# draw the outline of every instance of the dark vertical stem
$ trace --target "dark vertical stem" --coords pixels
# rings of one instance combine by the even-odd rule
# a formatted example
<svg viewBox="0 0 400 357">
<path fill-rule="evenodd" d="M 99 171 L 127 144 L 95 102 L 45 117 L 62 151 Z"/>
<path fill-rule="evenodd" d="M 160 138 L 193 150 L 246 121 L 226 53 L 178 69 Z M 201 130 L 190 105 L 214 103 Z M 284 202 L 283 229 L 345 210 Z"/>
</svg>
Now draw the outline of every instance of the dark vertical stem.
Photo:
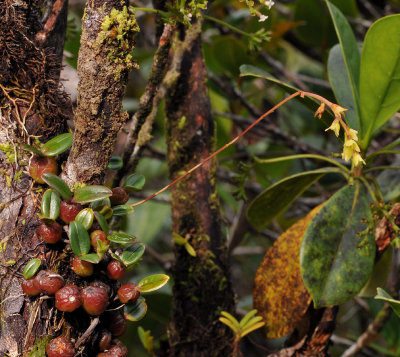
<svg viewBox="0 0 400 357">
<path fill-rule="evenodd" d="M 215 161 L 210 161 L 172 188 L 172 228 L 174 232 L 186 238 L 196 251 L 196 257 L 190 256 L 183 246 L 175 246 L 176 261 L 173 268 L 174 290 L 172 321 L 170 327 L 170 356 L 231 356 L 233 347 L 233 339 L 228 329 L 217 320 L 221 310 L 232 311 L 234 305 L 233 294 L 227 266 L 227 252 L 220 226 L 219 202 L 216 190 L 215 173 Z M 170 178 L 175 179 L 181 172 L 189 169 L 213 152 L 215 137 L 215 128 L 205 81 L 206 74 L 201 47 L 201 24 L 197 22 L 177 36 L 173 45 L 173 57 L 172 69 L 166 77 L 167 92 L 166 103 L 168 159 Z"/>
</svg>

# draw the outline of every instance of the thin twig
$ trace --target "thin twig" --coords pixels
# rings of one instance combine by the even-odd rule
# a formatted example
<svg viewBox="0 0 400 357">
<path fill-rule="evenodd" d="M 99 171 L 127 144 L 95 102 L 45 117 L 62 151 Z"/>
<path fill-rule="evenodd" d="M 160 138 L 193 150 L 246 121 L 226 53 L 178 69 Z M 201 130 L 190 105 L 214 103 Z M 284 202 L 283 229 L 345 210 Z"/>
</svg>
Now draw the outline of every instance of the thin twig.
<svg viewBox="0 0 400 357">
<path fill-rule="evenodd" d="M 99 321 L 99 317 L 97 317 L 92 320 L 90 325 L 88 328 L 81 336 L 77 341 L 75 345 L 75 348 L 78 349 L 90 336 L 91 335 L 98 324 L 100 320 Z"/>
<path fill-rule="evenodd" d="M 343 353 L 341 357 L 350 357 L 355 355 L 359 351 L 366 346 L 376 339 L 379 335 L 385 324 L 390 317 L 392 312 L 392 309 L 388 303 L 385 304 L 381 311 L 377 315 L 372 323 L 368 327 L 364 333 L 358 338 L 356 342 Z"/>
</svg>

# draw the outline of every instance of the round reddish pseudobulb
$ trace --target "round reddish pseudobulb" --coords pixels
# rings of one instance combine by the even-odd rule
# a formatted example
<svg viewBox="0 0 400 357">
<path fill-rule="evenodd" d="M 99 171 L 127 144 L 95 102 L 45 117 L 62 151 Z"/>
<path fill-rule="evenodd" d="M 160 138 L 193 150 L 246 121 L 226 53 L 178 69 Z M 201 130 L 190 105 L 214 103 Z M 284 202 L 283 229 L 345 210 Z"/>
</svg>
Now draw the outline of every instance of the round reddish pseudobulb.
<svg viewBox="0 0 400 357">
<path fill-rule="evenodd" d="M 124 273 L 125 275 L 126 268 L 120 261 L 116 260 L 112 260 L 107 266 L 107 275 L 110 279 L 115 280 L 117 280 L 123 277 Z"/>
<path fill-rule="evenodd" d="M 82 303 L 84 310 L 90 315 L 99 315 L 103 313 L 106 309 L 108 305 L 108 294 L 106 290 L 100 287 L 96 286 L 88 286 L 81 291 Z"/>
<path fill-rule="evenodd" d="M 49 343 L 46 348 L 46 352 L 48 357 L 74 357 L 76 352 L 70 340 L 65 337 L 57 337 L 59 338 L 52 339 Z"/>
<path fill-rule="evenodd" d="M 45 183 L 42 177 L 43 173 L 49 173 L 58 174 L 58 167 L 56 162 L 54 158 L 50 157 L 45 157 L 36 155 L 32 157 L 29 168 L 29 173 L 32 179 L 37 182 L 41 184 Z"/>
<path fill-rule="evenodd" d="M 126 203 L 129 199 L 129 195 L 127 191 L 124 188 L 120 187 L 116 187 L 112 189 L 112 196 L 110 197 L 110 201 L 113 206 L 118 205 L 122 205 Z"/>
<path fill-rule="evenodd" d="M 104 231 L 100 230 L 94 230 L 90 235 L 90 239 L 92 247 L 95 247 L 93 248 L 97 249 L 97 241 L 100 240 L 106 245 L 107 245 L 110 243 L 108 239 L 107 240 L 107 236 Z"/>
<path fill-rule="evenodd" d="M 73 260 L 72 266 L 72 270 L 78 275 L 83 277 L 87 277 L 92 275 L 93 273 L 93 264 L 89 262 L 80 259 L 76 256 Z"/>
<path fill-rule="evenodd" d="M 72 284 L 68 284 L 63 287 L 56 292 L 55 297 L 55 305 L 58 310 L 62 311 L 71 312 L 75 310 L 81 306 L 82 302 L 80 293 L 79 289 L 76 285 Z"/>
<path fill-rule="evenodd" d="M 123 314 L 117 311 L 117 312 L 112 313 L 109 318 L 108 328 L 113 335 L 117 337 L 122 335 L 126 332 L 127 326 L 127 324 Z"/>
<path fill-rule="evenodd" d="M 133 303 L 139 298 L 140 294 L 140 292 L 137 286 L 133 283 L 128 283 L 121 286 L 118 291 L 118 297 L 122 304 L 123 303 Z"/>
<path fill-rule="evenodd" d="M 64 284 L 64 280 L 61 276 L 61 275 L 55 273 L 49 270 L 41 270 L 34 279 L 33 283 L 35 287 L 43 293 L 47 294 L 48 295 L 52 295 L 56 293 Z"/>
<path fill-rule="evenodd" d="M 62 234 L 62 227 L 59 223 L 55 222 L 49 223 L 42 222 L 38 228 L 38 232 L 41 238 L 47 243 L 52 244 L 56 243 L 61 240 Z"/>
<path fill-rule="evenodd" d="M 69 223 L 73 221 L 77 215 L 83 208 L 81 204 L 72 202 L 70 201 L 61 201 L 60 206 L 60 211 L 59 218 L 68 224 Z"/>
<path fill-rule="evenodd" d="M 110 347 L 112 339 L 112 335 L 110 331 L 104 329 L 100 331 L 97 340 L 98 348 L 100 351 L 104 351 L 108 349 Z"/>
<path fill-rule="evenodd" d="M 34 278 L 30 278 L 32 279 L 22 281 L 21 284 L 22 289 L 25 294 L 31 296 L 36 296 L 40 294 L 41 292 L 39 289 L 35 287 L 34 282 Z"/>
</svg>

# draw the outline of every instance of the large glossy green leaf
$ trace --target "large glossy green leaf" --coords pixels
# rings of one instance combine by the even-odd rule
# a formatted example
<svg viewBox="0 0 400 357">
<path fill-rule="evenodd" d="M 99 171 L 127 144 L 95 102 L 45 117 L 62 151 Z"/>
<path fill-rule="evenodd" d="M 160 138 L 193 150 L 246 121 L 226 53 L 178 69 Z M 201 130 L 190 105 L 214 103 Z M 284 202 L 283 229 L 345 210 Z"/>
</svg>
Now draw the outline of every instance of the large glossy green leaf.
<svg viewBox="0 0 400 357">
<path fill-rule="evenodd" d="M 371 232 L 367 232 L 367 226 L 364 221 L 372 218 L 369 197 L 364 188 L 356 181 L 353 186 L 345 186 L 332 196 L 312 220 L 305 233 L 300 252 L 300 264 L 303 280 L 314 301 L 315 307 L 338 305 L 348 300 L 357 294 L 363 287 L 371 275 L 375 256 L 375 245 L 374 236 Z"/>
<path fill-rule="evenodd" d="M 324 175 L 330 171 L 327 169 L 321 169 L 319 170 L 309 171 L 291 176 L 279 181 L 265 190 L 254 199 L 249 206 L 247 213 L 247 219 L 256 229 L 261 230 L 277 215 L 281 213 L 310 186 Z"/>
<path fill-rule="evenodd" d="M 112 192 L 108 187 L 99 185 L 88 185 L 90 186 L 85 186 L 77 189 L 74 194 L 74 201 L 80 203 L 88 203 L 102 200 L 112 195 Z"/>
<path fill-rule="evenodd" d="M 374 299 L 378 299 L 383 300 L 389 303 L 393 310 L 399 318 L 400 316 L 400 301 L 398 300 L 393 299 L 393 297 L 384 290 L 381 288 L 377 288 L 377 294 Z"/>
<path fill-rule="evenodd" d="M 77 255 L 83 255 L 88 253 L 90 249 L 90 238 L 88 233 L 82 224 L 76 221 L 72 221 L 69 226 L 69 235 L 71 247 L 72 251 Z"/>
<path fill-rule="evenodd" d="M 360 125 L 359 102 L 359 95 L 358 91 L 359 85 L 360 57 L 358 46 L 353 32 L 347 20 L 340 10 L 330 2 L 326 1 L 335 29 L 339 41 L 341 53 L 341 58 L 334 52 L 338 50 L 331 50 L 329 57 L 331 63 L 328 65 L 330 81 L 334 89 L 336 97 L 341 105 L 349 110 L 346 114 L 349 122 L 354 129 L 359 130 Z M 344 61 L 346 73 L 331 73 L 332 70 L 337 69 L 341 64 L 340 60 Z M 356 121 L 353 120 L 354 112 L 353 113 L 349 109 L 355 110 Z M 342 86 L 339 82 L 343 83 Z M 348 91 L 350 88 L 350 94 Z"/>
<path fill-rule="evenodd" d="M 360 102 L 362 125 L 361 145 L 363 149 L 367 148 L 372 136 L 400 107 L 400 46 L 398 46 L 400 35 L 400 14 L 382 18 L 374 23 L 369 29 L 365 38 L 361 59 L 360 80 Z"/>
<path fill-rule="evenodd" d="M 42 175 L 43 180 L 51 187 L 57 191 L 65 200 L 68 200 L 72 197 L 72 193 L 65 181 L 56 175 L 51 173 L 46 173 Z"/>
<path fill-rule="evenodd" d="M 47 156 L 55 156 L 67 150 L 71 147 L 73 140 L 73 134 L 71 133 L 65 133 L 57 136 L 46 142 L 42 147 L 43 152 Z"/>
<path fill-rule="evenodd" d="M 56 220 L 58 218 L 60 210 L 60 198 L 56 192 L 50 189 L 47 189 L 43 195 L 41 203 L 41 214 L 40 219 L 47 218 L 52 220 Z"/>
<path fill-rule="evenodd" d="M 385 286 L 386 282 L 391 270 L 392 265 L 392 261 L 393 251 L 392 247 L 388 247 L 383 253 L 378 260 L 374 266 L 373 271 L 368 281 L 361 291 L 359 292 L 358 296 L 363 297 L 374 297 L 376 293 L 376 289 L 380 286 Z"/>
<path fill-rule="evenodd" d="M 291 85 L 277 79 L 267 72 L 261 69 L 251 65 L 245 64 L 240 67 L 240 77 L 250 76 L 264 79 L 274 83 L 284 90 L 289 94 L 292 94 L 301 90 Z M 320 105 L 318 101 L 312 98 L 306 97 L 302 98 L 298 96 L 294 99 L 298 101 L 314 113 L 316 112 Z M 328 109 L 323 113 L 322 119 L 326 125 L 330 124 L 334 118 L 332 114 Z"/>
</svg>

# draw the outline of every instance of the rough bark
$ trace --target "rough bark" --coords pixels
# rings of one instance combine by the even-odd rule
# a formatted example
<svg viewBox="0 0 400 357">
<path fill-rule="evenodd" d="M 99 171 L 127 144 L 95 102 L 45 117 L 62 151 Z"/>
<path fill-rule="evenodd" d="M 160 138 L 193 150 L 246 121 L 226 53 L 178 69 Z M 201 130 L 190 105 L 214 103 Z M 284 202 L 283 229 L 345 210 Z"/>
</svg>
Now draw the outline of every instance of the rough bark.
<svg viewBox="0 0 400 357">
<path fill-rule="evenodd" d="M 172 231 L 187 239 L 196 251 L 196 257 L 191 257 L 183 246 L 175 245 L 175 255 L 176 259 L 173 270 L 174 288 L 172 319 L 169 330 L 170 344 L 169 356 L 229 356 L 232 352 L 232 333 L 218 320 L 221 310 L 232 311 L 234 305 L 232 289 L 228 273 L 226 248 L 220 225 L 219 200 L 216 192 L 215 173 L 215 161 L 210 161 L 172 188 Z M 205 82 L 206 75 L 201 48 L 201 25 L 200 21 L 177 34 L 172 48 L 173 54 L 172 65 L 165 82 L 167 86 L 166 102 L 168 159 L 170 179 L 175 179 L 178 175 L 192 167 L 214 151 L 215 129 Z"/>
<path fill-rule="evenodd" d="M 53 313 L 45 299 L 31 299 L 23 295 L 20 285 L 21 271 L 28 260 L 34 257 L 39 257 L 45 262 L 45 247 L 34 232 L 39 222 L 36 215 L 38 196 L 30 178 L 25 173 L 29 158 L 29 154 L 21 149 L 20 144 L 24 142 L 31 142 L 33 136 L 39 136 L 40 140 L 44 140 L 65 130 L 66 121 L 72 113 L 71 104 L 60 90 L 58 79 L 61 63 L 60 52 L 55 53 L 55 48 L 38 41 L 35 36 L 44 29 L 40 14 L 41 1 L 22 2 L 18 1 L 7 1 L 0 6 L 0 170 L 0 266 L 1 316 L 0 355 L 25 356 L 32 347 L 44 356 L 45 340 L 38 337 L 54 332 Z M 65 11 L 53 19 L 55 24 L 66 22 Z M 64 32 L 65 26 L 58 26 L 60 46 L 63 46 Z M 49 254 L 46 265 L 54 266 L 54 254 Z"/>
<path fill-rule="evenodd" d="M 122 100 L 129 71 L 136 66 L 130 54 L 134 46 L 133 36 L 139 30 L 133 13 L 127 8 L 128 2 L 117 0 L 90 0 L 87 4 L 83 18 L 81 42 L 78 61 L 78 74 L 80 79 L 78 89 L 78 102 L 74 121 L 75 125 L 74 142 L 62 177 L 71 185 L 77 182 L 96 184 L 101 183 L 115 144 L 118 132 L 129 116 L 122 110 Z"/>
</svg>

